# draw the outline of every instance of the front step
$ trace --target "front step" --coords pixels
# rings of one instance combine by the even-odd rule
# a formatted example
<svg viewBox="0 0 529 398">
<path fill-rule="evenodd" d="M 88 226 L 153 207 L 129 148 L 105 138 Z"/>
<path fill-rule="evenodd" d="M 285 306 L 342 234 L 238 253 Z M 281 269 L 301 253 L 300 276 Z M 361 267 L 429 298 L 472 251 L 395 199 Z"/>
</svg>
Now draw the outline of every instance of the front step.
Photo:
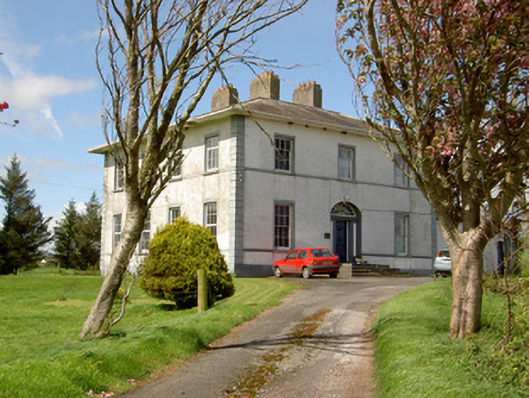
<svg viewBox="0 0 529 398">
<path fill-rule="evenodd" d="M 354 277 L 410 277 L 414 275 L 396 268 L 392 268 L 388 265 L 363 263 L 361 264 L 353 264 L 351 268 L 351 276 Z"/>
</svg>

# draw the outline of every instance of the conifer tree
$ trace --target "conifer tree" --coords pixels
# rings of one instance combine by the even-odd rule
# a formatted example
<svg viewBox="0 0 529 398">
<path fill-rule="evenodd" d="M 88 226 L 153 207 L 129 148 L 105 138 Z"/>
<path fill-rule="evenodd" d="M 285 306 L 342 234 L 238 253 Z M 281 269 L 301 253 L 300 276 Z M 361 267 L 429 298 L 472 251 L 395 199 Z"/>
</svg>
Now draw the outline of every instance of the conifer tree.
<svg viewBox="0 0 529 398">
<path fill-rule="evenodd" d="M 0 199 L 4 201 L 6 214 L 3 220 L 3 228 L 0 232 L 0 274 L 17 273 L 18 269 L 31 268 L 44 258 L 42 247 L 51 240 L 48 225 L 51 218 L 44 218 L 39 206 L 34 204 L 35 192 L 28 188 L 27 174 L 21 170 L 18 158 L 13 155 L 10 165 L 6 167 L 6 177 L 0 177 Z"/>
<path fill-rule="evenodd" d="M 54 229 L 55 252 L 53 257 L 59 268 L 73 268 L 78 269 L 82 268 L 82 258 L 79 251 L 79 235 L 80 217 L 75 207 L 75 202 L 72 198 L 69 202 L 63 213 L 64 217 L 63 218 Z"/>
<path fill-rule="evenodd" d="M 86 204 L 86 208 L 79 218 L 78 231 L 78 249 L 82 260 L 81 269 L 93 269 L 97 268 L 100 259 L 101 239 L 101 224 L 102 220 L 101 213 L 101 205 L 94 191 L 89 201 Z"/>
</svg>

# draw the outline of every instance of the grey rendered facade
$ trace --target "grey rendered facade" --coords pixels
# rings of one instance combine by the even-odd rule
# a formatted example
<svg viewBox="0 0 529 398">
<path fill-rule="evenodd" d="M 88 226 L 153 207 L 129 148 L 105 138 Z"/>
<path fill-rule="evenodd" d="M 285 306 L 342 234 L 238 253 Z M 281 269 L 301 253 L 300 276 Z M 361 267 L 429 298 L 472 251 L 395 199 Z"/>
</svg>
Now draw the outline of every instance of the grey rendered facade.
<svg viewBox="0 0 529 398">
<path fill-rule="evenodd" d="M 240 276 L 258 276 L 271 275 L 271 264 L 292 248 L 306 246 L 326 246 L 336 251 L 344 262 L 351 262 L 354 257 L 360 257 L 370 263 L 385 264 L 419 274 L 431 273 L 433 256 L 442 245 L 432 209 L 419 191 L 367 135 L 366 125 L 362 121 L 321 108 L 323 90 L 314 82 L 299 87 L 294 93 L 292 102 L 280 101 L 279 96 L 279 79 L 274 74 L 265 74 L 251 81 L 249 101 L 238 103 L 236 90 L 229 88 L 219 89 L 212 97 L 212 112 L 193 118 L 189 123 L 183 150 L 184 158 L 179 175 L 175 176 L 153 206 L 144 236 L 146 240 L 176 215 L 184 215 L 191 221 L 205 225 L 216 234 L 220 249 L 225 256 L 231 271 Z M 119 238 L 119 220 L 123 218 L 124 198 L 119 188 L 116 164 L 106 145 L 90 151 L 105 155 L 105 168 L 103 208 L 102 271 L 108 266 L 114 242 Z M 138 252 L 136 261 L 140 261 L 142 253 Z"/>
</svg>

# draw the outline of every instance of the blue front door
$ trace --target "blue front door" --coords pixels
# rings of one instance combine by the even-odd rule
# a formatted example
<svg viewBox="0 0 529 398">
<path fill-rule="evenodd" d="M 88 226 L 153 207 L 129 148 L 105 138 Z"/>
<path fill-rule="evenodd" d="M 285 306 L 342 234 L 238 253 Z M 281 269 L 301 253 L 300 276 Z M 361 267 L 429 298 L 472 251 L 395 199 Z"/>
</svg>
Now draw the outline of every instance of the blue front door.
<svg viewBox="0 0 529 398">
<path fill-rule="evenodd" d="M 349 222 L 345 220 L 334 220 L 334 245 L 333 249 L 336 255 L 338 255 L 340 262 L 344 263 L 348 261 L 348 236 Z"/>
</svg>

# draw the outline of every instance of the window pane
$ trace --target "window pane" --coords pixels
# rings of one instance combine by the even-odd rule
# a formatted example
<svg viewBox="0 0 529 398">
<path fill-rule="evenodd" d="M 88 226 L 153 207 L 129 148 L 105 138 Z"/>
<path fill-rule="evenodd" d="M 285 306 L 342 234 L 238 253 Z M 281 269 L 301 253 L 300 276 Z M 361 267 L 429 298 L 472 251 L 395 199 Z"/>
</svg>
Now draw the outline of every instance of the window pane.
<svg viewBox="0 0 529 398">
<path fill-rule="evenodd" d="M 274 238 L 274 247 L 286 248 L 290 247 L 290 211 L 291 205 L 275 205 Z"/>
<path fill-rule="evenodd" d="M 121 162 L 117 161 L 116 161 L 114 169 L 114 189 L 121 189 L 123 188 L 124 178 L 124 166 Z"/>
<path fill-rule="evenodd" d="M 286 258 L 287 259 L 295 259 L 297 258 L 298 250 L 294 250 L 288 254 Z"/>
<path fill-rule="evenodd" d="M 117 245 L 121 237 L 121 227 L 122 215 L 120 214 L 115 214 L 113 217 L 113 248 Z"/>
<path fill-rule="evenodd" d="M 180 207 L 173 207 L 169 208 L 169 223 L 171 224 L 175 222 L 178 217 L 180 217 Z"/>
<path fill-rule="evenodd" d="M 206 139 L 205 147 L 206 149 L 206 171 L 218 169 L 218 136 L 213 136 L 215 137 L 210 137 Z"/>
<path fill-rule="evenodd" d="M 352 148 L 339 147 L 338 170 L 338 177 L 346 179 L 353 179 L 354 161 L 354 149 Z"/>
<path fill-rule="evenodd" d="M 144 251 L 148 251 L 149 247 L 150 237 L 151 222 L 150 217 L 151 219 L 150 212 L 149 212 L 146 217 L 140 239 L 138 247 L 140 252 Z"/>
<path fill-rule="evenodd" d="M 277 170 L 292 171 L 291 164 L 292 166 L 292 157 L 293 141 L 292 139 L 279 137 L 280 138 L 275 138 L 275 169 Z"/>
<path fill-rule="evenodd" d="M 175 159 L 173 160 L 172 171 L 172 176 L 175 177 L 180 177 L 181 175 L 181 163 L 180 159 Z M 175 164 L 176 163 L 178 164 Z"/>
<path fill-rule="evenodd" d="M 394 182 L 395 186 L 403 187 L 407 187 L 409 184 L 408 178 L 401 168 L 405 166 L 404 161 L 400 155 L 396 154 L 395 156 L 394 154 Z"/>
<path fill-rule="evenodd" d="M 217 202 L 210 202 L 209 203 L 205 203 L 204 208 L 204 224 L 216 238 L 217 234 Z"/>
<path fill-rule="evenodd" d="M 313 249 L 315 250 L 311 250 L 312 256 L 315 258 L 321 258 L 330 257 L 334 257 L 334 253 L 333 255 L 330 251 L 323 249 Z"/>
<path fill-rule="evenodd" d="M 408 240 L 408 228 L 409 218 L 407 215 L 397 214 L 395 217 L 395 250 L 396 254 L 404 255 L 408 254 L 408 246 L 407 248 Z"/>
</svg>

